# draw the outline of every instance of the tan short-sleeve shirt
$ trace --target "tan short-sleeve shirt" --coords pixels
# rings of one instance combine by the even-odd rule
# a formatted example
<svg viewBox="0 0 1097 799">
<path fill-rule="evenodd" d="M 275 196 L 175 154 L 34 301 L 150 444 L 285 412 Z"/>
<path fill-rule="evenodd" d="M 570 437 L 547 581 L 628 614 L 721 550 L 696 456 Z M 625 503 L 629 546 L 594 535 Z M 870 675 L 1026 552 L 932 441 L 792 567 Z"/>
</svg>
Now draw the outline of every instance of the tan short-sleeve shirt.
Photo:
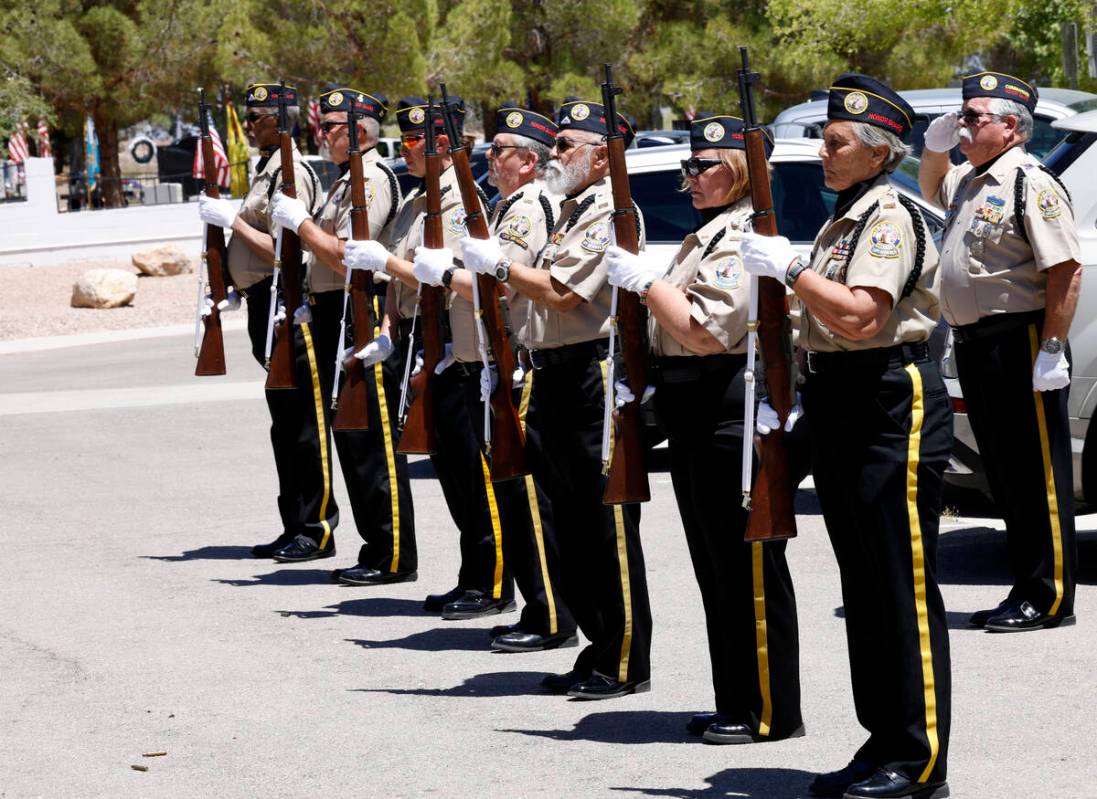
<svg viewBox="0 0 1097 799">
<path fill-rule="evenodd" d="M 939 275 L 937 250 L 920 214 L 916 221 L 900 202 L 886 175 L 881 175 L 844 215 L 827 221 L 814 242 L 811 261 L 812 270 L 830 280 L 834 280 L 850 287 L 875 288 L 885 291 L 892 299 L 892 310 L 883 328 L 868 340 L 853 341 L 831 331 L 801 302 L 798 345 L 806 350 L 828 352 L 872 349 L 927 341 L 939 318 Z M 901 296 L 916 262 L 916 241 L 915 224 L 919 225 L 924 238 L 924 255 L 920 276 L 908 297 Z M 874 204 L 859 239 L 854 244 L 853 236 L 859 220 Z"/>
<path fill-rule="evenodd" d="M 743 198 L 686 238 L 662 279 L 685 293 L 691 304 L 691 317 L 723 345 L 726 352 L 741 353 L 746 351 L 745 335 L 749 306 L 749 283 L 739 251 L 742 233 L 753 211 L 749 198 Z M 694 356 L 700 354 L 686 348 L 657 323 L 653 315 L 649 320 L 649 338 L 653 354 L 660 356 Z"/>
<path fill-rule="evenodd" d="M 389 217 L 393 201 L 391 184 L 388 176 L 380 164 L 382 159 L 374 149 L 363 154 L 363 173 L 370 238 L 377 238 Z M 332 185 L 325 202 L 314 219 L 324 232 L 344 240 L 350 238 L 350 214 L 352 206 L 349 170 Z M 345 278 L 314 257 L 309 267 L 309 290 L 316 293 L 344 289 Z"/>
<path fill-rule="evenodd" d="M 585 300 L 572 310 L 562 313 L 537 303 L 530 303 L 526 324 L 520 327 L 522 334 L 521 343 L 531 349 L 549 349 L 608 337 L 612 288 L 608 285 L 604 254 L 611 241 L 613 201 L 609 177 L 596 182 L 574 197 L 565 199 L 561 206 L 552 235 L 536 260 L 535 267 L 548 270 L 552 277 Z M 644 236 L 641 228 L 639 244 L 644 247 Z"/>
<path fill-rule="evenodd" d="M 269 233 L 272 229 L 269 210 L 269 199 L 280 186 L 281 178 L 281 164 L 279 154 L 276 149 L 270 156 L 265 156 L 240 207 L 239 218 L 260 232 Z M 272 274 L 272 267 L 251 251 L 242 240 L 234 236 L 230 239 L 227 249 L 228 267 L 234 286 L 239 289 L 247 289 Z M 296 145 L 293 145 L 296 194 L 311 214 L 315 211 L 320 191 L 319 182 L 312 170 L 303 163 Z"/>
<path fill-rule="evenodd" d="M 1035 311 L 1045 307 L 1046 270 L 1067 260 L 1081 261 L 1071 201 L 1054 179 L 1042 170 L 1020 145 L 1005 152 L 980 175 L 969 163 L 950 168 L 935 200 L 948 211 L 941 253 L 942 286 L 941 299 L 944 316 L 952 326 L 968 325 L 995 314 Z M 1015 194 L 1018 169 L 1024 176 L 1024 224 L 1028 242 L 1017 228 Z"/>
</svg>

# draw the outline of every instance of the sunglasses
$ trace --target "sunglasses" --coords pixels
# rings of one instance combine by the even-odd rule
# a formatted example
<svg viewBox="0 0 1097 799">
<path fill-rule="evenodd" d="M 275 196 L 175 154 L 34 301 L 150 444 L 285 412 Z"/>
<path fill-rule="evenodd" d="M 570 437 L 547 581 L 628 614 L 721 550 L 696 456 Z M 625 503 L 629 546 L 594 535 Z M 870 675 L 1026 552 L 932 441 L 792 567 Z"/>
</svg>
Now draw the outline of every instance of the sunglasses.
<svg viewBox="0 0 1097 799">
<path fill-rule="evenodd" d="M 342 126 L 346 126 L 348 123 L 344 121 L 341 122 L 337 121 L 327 121 L 320 124 L 321 131 L 327 135 L 337 128 Z"/>
<path fill-rule="evenodd" d="M 273 118 L 274 114 L 267 114 L 255 112 L 250 112 L 245 115 L 245 121 L 253 125 L 263 118 Z"/>
<path fill-rule="evenodd" d="M 419 142 L 424 140 L 425 134 L 420 133 L 418 134 L 402 134 L 400 138 L 401 145 L 409 150 L 415 148 Z"/>
<path fill-rule="evenodd" d="M 683 176 L 688 177 L 697 177 L 708 170 L 719 165 L 723 162 L 716 159 L 709 159 L 694 157 L 680 161 Z"/>
<path fill-rule="evenodd" d="M 564 153 L 574 148 L 581 146 L 596 146 L 596 143 L 580 141 L 565 137 L 558 136 L 555 141 L 555 148 L 558 153 Z"/>
<path fill-rule="evenodd" d="M 969 126 L 974 125 L 978 122 L 979 118 L 984 116 L 989 117 L 995 117 L 1000 118 L 1001 115 L 987 112 L 978 112 L 972 109 L 968 109 L 959 114 L 959 119 Z"/>
<path fill-rule="evenodd" d="M 502 154 L 503 150 L 510 149 L 528 149 L 528 147 L 519 145 L 501 145 L 493 142 L 490 146 L 490 150 L 493 156 L 497 158 Z"/>
</svg>

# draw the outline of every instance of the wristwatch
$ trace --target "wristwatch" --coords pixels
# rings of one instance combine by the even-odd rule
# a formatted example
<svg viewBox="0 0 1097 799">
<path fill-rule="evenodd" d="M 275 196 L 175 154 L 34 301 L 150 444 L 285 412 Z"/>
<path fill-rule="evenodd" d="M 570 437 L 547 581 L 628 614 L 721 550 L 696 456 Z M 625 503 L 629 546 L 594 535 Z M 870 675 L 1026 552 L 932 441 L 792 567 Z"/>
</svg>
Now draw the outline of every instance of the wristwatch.
<svg viewBox="0 0 1097 799">
<path fill-rule="evenodd" d="M 443 272 L 441 279 L 442 286 L 448 289 L 451 285 L 456 269 L 455 267 L 451 267 Z"/>
<path fill-rule="evenodd" d="M 1061 353 L 1063 349 L 1063 344 L 1061 340 L 1055 337 L 1049 337 L 1041 341 L 1041 350 L 1046 353 L 1052 355 L 1057 355 Z"/>
<path fill-rule="evenodd" d="M 784 281 L 789 288 L 793 288 L 794 284 L 802 272 L 809 268 L 807 263 L 799 259 L 790 266 L 786 273 Z"/>
<path fill-rule="evenodd" d="M 509 275 L 512 259 L 504 257 L 496 265 L 494 273 L 495 278 L 499 281 L 505 283 L 509 280 Z"/>
</svg>

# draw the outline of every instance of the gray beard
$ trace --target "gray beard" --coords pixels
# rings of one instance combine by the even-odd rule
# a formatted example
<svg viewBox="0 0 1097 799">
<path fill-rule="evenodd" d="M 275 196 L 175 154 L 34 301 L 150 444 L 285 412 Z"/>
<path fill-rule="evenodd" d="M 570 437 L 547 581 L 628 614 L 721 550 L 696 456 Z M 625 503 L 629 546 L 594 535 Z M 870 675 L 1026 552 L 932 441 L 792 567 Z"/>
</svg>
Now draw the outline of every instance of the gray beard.
<svg viewBox="0 0 1097 799">
<path fill-rule="evenodd" d="M 593 154 L 588 147 L 588 152 L 565 167 L 557 160 L 550 161 L 545 171 L 545 183 L 549 193 L 565 196 L 571 196 L 589 176 Z"/>
<path fill-rule="evenodd" d="M 959 130 L 959 137 L 961 142 L 970 144 L 973 140 L 972 135 L 970 129 L 962 126 Z"/>
</svg>

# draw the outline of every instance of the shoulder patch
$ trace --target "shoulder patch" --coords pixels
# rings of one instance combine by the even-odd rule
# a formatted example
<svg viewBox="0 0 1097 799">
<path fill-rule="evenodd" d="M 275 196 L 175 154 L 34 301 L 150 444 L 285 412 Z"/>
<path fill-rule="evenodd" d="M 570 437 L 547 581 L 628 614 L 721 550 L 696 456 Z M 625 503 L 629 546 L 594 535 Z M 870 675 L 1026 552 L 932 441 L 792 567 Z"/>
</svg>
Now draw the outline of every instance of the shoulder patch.
<svg viewBox="0 0 1097 799">
<path fill-rule="evenodd" d="M 609 233 L 608 222 L 600 221 L 591 225 L 586 231 L 580 246 L 589 252 L 598 253 L 604 252 L 609 244 Z"/>
<path fill-rule="evenodd" d="M 1058 193 L 1051 189 L 1045 189 L 1039 192 L 1037 199 L 1037 204 L 1042 218 L 1046 220 L 1056 218 L 1061 215 L 1062 210 Z"/>
<path fill-rule="evenodd" d="M 508 220 L 507 225 L 500 231 L 499 235 L 502 239 L 516 243 L 523 247 L 527 247 L 526 240 L 532 229 L 532 222 L 529 216 L 521 214 L 516 214 Z"/>
<path fill-rule="evenodd" d="M 902 244 L 902 234 L 898 226 L 894 223 L 885 221 L 877 223 L 871 230 L 869 236 L 871 244 L 870 254 L 876 257 L 890 259 L 899 257 Z"/>
<path fill-rule="evenodd" d="M 457 234 L 466 234 L 466 213 L 463 207 L 459 207 L 452 212 L 449 218 L 448 225 L 450 231 Z"/>
<path fill-rule="evenodd" d="M 715 282 L 718 287 L 728 289 L 738 288 L 742 281 L 744 272 L 742 260 L 739 255 L 731 255 L 720 260 L 717 265 L 715 271 Z"/>
</svg>

